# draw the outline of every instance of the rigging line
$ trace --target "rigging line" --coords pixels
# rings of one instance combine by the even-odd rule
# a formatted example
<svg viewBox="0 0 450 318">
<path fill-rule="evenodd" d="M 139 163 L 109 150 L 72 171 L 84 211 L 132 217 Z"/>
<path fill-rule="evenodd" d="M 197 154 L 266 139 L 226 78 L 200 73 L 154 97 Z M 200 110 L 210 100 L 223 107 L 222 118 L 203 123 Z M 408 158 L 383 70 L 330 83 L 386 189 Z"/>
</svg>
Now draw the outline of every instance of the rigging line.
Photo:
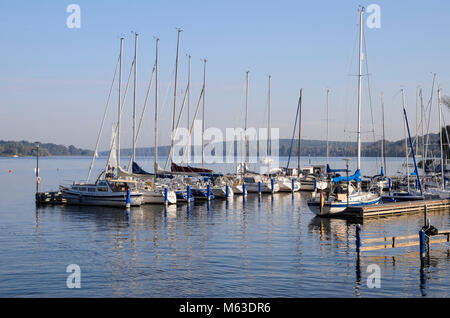
<svg viewBox="0 0 450 318">
<path fill-rule="evenodd" d="M 357 28 L 355 28 L 354 35 L 353 48 L 351 52 L 351 54 L 348 65 L 348 75 L 346 78 L 346 85 L 344 99 L 345 118 L 349 118 L 348 114 L 350 113 L 349 106 L 350 105 L 349 100 L 349 93 L 350 89 L 349 88 L 350 86 L 351 72 L 354 62 L 356 49 L 359 41 L 358 42 L 359 32 L 359 16 L 358 19 Z M 347 134 L 348 120 L 344 121 L 344 148 L 348 150 L 350 147 L 350 136 Z"/>
<path fill-rule="evenodd" d="M 127 84 L 125 89 L 124 94 L 120 108 L 119 116 L 118 121 L 121 119 L 124 106 L 126 99 L 129 86 L 132 73 L 132 72 L 134 68 L 134 60 L 130 68 L 130 72 L 128 77 Z M 119 125 L 116 125 L 116 129 L 115 131 L 113 140 L 112 145 L 116 143 L 116 138 L 118 134 L 118 131 Z M 107 161 L 106 168 L 109 164 L 109 163 L 111 156 L 111 150 Z"/>
<path fill-rule="evenodd" d="M 370 82 L 370 78 L 368 66 L 368 57 L 366 43 L 366 36 L 364 31 L 363 42 L 363 43 L 365 54 L 365 61 L 367 77 L 367 83 L 369 102 L 371 119 L 373 132 L 373 140 L 375 143 L 376 139 L 375 134 L 375 129 L 373 113 L 372 100 L 371 95 Z M 376 157 L 376 165 L 377 171 L 379 170 L 379 166 L 378 157 Z"/>
<path fill-rule="evenodd" d="M 435 82 L 436 76 L 438 74 L 434 73 L 433 76 L 432 86 L 431 91 L 429 103 L 429 109 L 429 113 L 427 127 L 427 142 L 426 140 L 427 145 L 425 151 L 426 156 L 428 153 L 429 134 L 430 125 L 432 106 L 432 101 L 434 89 Z"/>
<path fill-rule="evenodd" d="M 191 137 L 192 131 L 194 127 L 196 117 L 197 117 L 200 104 L 200 102 L 201 102 L 204 90 L 204 88 L 203 86 L 199 97 L 199 98 L 194 115 L 191 127 L 189 133 L 189 138 Z M 183 152 L 183 156 L 181 162 L 181 164 L 183 164 L 185 155 L 186 153 L 186 148 Z M 194 144 L 193 146 L 195 147 L 196 145 Z"/>
<path fill-rule="evenodd" d="M 138 127 L 135 138 L 135 144 L 137 144 L 137 142 L 139 135 L 144 115 L 146 108 L 152 85 L 154 73 L 155 73 L 156 65 L 155 63 L 155 65 L 153 68 L 150 80 L 144 103 L 142 112 L 140 117 L 140 121 L 139 122 Z M 132 158 L 130 158 L 129 168 L 132 164 Z"/>
<path fill-rule="evenodd" d="M 183 112 L 186 99 L 188 90 L 186 88 L 185 92 L 181 108 L 179 112 L 176 126 L 174 129 L 172 138 L 171 139 L 171 145 L 167 159 L 165 164 L 164 169 L 165 170 L 167 166 L 169 158 L 170 158 L 173 152 L 174 142 L 175 136 L 180 124 Z"/>
<path fill-rule="evenodd" d="M 289 167 L 291 155 L 293 143 L 295 136 L 297 124 L 298 117 L 299 113 L 300 103 L 301 100 L 299 98 L 298 105 L 295 120 L 293 132 L 290 145 L 289 151 L 289 155 L 287 164 L 286 169 L 289 169 Z M 300 150 L 301 149 L 298 149 L 298 153 Z"/>
<path fill-rule="evenodd" d="M 120 59 L 120 55 L 117 60 L 112 82 L 110 88 L 105 108 L 103 117 L 99 131 L 93 156 L 90 166 L 86 182 L 89 182 L 93 166 L 98 149 L 100 137 L 103 129 L 104 123 L 106 117 L 107 111 L 109 108 L 109 103 L 113 88 Z"/>
</svg>

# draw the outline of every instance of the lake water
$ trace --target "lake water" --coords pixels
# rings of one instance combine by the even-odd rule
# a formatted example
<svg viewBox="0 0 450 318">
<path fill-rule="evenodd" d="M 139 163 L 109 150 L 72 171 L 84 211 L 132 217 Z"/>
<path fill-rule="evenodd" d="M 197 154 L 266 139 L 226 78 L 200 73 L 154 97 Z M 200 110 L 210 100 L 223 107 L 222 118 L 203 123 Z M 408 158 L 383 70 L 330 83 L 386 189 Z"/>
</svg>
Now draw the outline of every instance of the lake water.
<svg viewBox="0 0 450 318">
<path fill-rule="evenodd" d="M 355 223 L 345 220 L 316 218 L 306 205 L 310 193 L 281 194 L 257 196 L 249 194 L 246 200 L 238 196 L 228 202 L 217 199 L 209 203 L 197 202 L 189 208 L 185 205 L 164 207 L 147 205 L 131 209 L 129 216 L 123 209 L 109 208 L 66 206 L 48 206 L 36 207 L 34 200 L 35 186 L 35 158 L 0 158 L 0 194 L 1 198 L 0 245 L 0 297 L 424 297 L 450 297 L 450 253 L 448 244 L 432 245 L 429 261 L 421 271 L 418 247 L 402 248 L 363 253 L 359 265 L 355 249 Z M 40 172 L 42 179 L 42 190 L 56 190 L 59 184 L 86 178 L 90 158 L 66 157 L 40 158 Z M 423 215 L 419 214 L 365 220 L 362 225 L 362 238 L 417 234 L 423 223 Z M 69 264 L 78 264 L 81 270 L 81 289 L 67 289 L 66 281 L 69 274 L 65 271 Z M 450 212 L 429 212 L 431 223 L 440 229 L 450 229 Z M 370 273 L 366 270 L 370 264 L 377 264 L 381 271 L 381 288 L 369 288 L 367 283 Z M 376 159 L 366 157 L 362 162 L 363 172 L 376 173 Z M 394 173 L 401 167 L 402 159 L 389 159 L 389 169 Z M 106 160 L 99 157 L 94 168 L 93 178 L 100 171 Z M 324 162 L 321 158 L 303 158 L 304 164 Z M 344 167 L 342 159 L 331 159 L 335 167 Z M 153 161 L 140 159 L 144 168 L 150 168 Z M 235 166 L 229 165 L 223 169 L 233 170 Z"/>
</svg>

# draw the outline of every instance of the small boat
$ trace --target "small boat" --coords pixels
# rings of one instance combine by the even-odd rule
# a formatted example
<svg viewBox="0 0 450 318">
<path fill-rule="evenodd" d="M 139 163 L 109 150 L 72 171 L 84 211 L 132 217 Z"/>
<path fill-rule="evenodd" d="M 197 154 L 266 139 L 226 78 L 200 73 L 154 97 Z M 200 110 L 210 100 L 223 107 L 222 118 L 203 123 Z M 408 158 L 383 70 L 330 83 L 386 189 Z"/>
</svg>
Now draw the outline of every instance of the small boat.
<svg viewBox="0 0 450 318">
<path fill-rule="evenodd" d="M 245 176 L 243 180 L 244 184 L 245 182 L 247 192 L 252 193 L 274 193 L 279 191 L 280 189 L 279 185 L 273 180 L 275 179 L 266 180 L 257 175 L 253 176 Z"/>
<path fill-rule="evenodd" d="M 324 216 L 342 212 L 348 207 L 358 207 L 378 204 L 381 200 L 381 198 L 378 194 L 369 192 L 360 192 L 355 189 L 351 184 L 349 187 L 348 196 L 346 190 L 335 191 L 335 192 L 329 194 L 328 198 L 325 198 L 326 194 L 323 192 L 309 200 L 307 203 L 313 213 L 320 216 L 320 215 Z"/>
<path fill-rule="evenodd" d="M 74 183 L 69 186 L 60 186 L 60 190 L 64 198 L 66 199 L 68 204 L 85 205 L 107 206 L 126 207 L 127 203 L 127 190 L 130 189 L 130 206 L 140 206 L 143 202 L 143 196 L 142 192 L 138 192 L 137 185 L 135 181 L 115 179 L 117 180 L 100 180 L 93 184 L 85 183 Z"/>
<path fill-rule="evenodd" d="M 277 183 L 279 187 L 279 191 L 282 192 L 295 192 L 300 190 L 300 182 L 299 182 L 293 178 L 283 177 L 278 177 L 277 179 Z"/>
</svg>

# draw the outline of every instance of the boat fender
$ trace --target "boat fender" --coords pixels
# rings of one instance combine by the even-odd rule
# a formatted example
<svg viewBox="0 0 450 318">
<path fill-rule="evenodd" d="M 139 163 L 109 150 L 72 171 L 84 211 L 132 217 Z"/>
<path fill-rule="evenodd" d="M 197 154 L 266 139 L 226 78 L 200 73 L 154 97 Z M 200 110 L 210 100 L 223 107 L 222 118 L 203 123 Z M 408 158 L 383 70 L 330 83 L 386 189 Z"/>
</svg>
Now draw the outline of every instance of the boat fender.
<svg viewBox="0 0 450 318">
<path fill-rule="evenodd" d="M 439 231 L 438 230 L 437 228 L 431 225 L 427 227 L 425 226 L 421 228 L 426 232 L 424 233 L 428 236 L 430 236 L 437 235 Z"/>
</svg>

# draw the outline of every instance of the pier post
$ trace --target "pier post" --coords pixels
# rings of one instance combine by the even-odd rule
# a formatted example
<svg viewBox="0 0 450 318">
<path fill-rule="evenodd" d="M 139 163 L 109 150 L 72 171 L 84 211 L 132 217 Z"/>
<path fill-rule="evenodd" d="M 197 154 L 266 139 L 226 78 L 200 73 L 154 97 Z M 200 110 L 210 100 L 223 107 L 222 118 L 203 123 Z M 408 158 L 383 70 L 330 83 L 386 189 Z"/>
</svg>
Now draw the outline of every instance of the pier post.
<svg viewBox="0 0 450 318">
<path fill-rule="evenodd" d="M 423 229 L 419 231 L 419 239 L 420 253 L 420 257 L 422 261 L 425 257 L 425 232 Z"/>
<path fill-rule="evenodd" d="M 130 204 L 131 206 L 130 201 L 131 201 L 130 196 L 130 189 L 127 189 L 126 196 L 126 208 L 130 208 Z"/>
<path fill-rule="evenodd" d="M 207 199 L 209 202 L 210 198 L 211 192 L 210 184 L 208 184 L 207 187 Z"/>
<path fill-rule="evenodd" d="M 427 205 L 424 205 L 424 227 L 428 227 L 429 223 L 428 225 L 427 212 Z"/>
<path fill-rule="evenodd" d="M 360 254 L 361 246 L 361 228 L 360 224 L 357 224 L 356 227 L 356 251 L 358 255 Z"/>
<path fill-rule="evenodd" d="M 391 193 L 392 186 L 392 182 L 391 178 L 388 178 L 388 181 L 389 193 Z"/>
<path fill-rule="evenodd" d="M 247 184 L 243 183 L 243 196 L 245 197 L 247 194 L 246 185 Z"/>
<path fill-rule="evenodd" d="M 190 186 L 191 185 L 187 185 L 187 191 L 186 189 L 187 193 L 187 203 L 190 204 L 191 195 Z"/>
<path fill-rule="evenodd" d="M 318 179 L 314 178 L 314 190 L 312 191 L 316 191 L 317 187 L 317 180 Z"/>
<path fill-rule="evenodd" d="M 271 191 L 273 194 L 274 190 L 274 180 L 275 179 L 271 178 Z"/>
<path fill-rule="evenodd" d="M 164 204 L 167 205 L 168 203 L 168 189 L 166 186 L 164 189 Z"/>
<path fill-rule="evenodd" d="M 258 181 L 258 195 L 261 195 L 261 181 Z"/>
<path fill-rule="evenodd" d="M 293 177 L 291 180 L 292 192 L 296 191 L 295 190 L 294 188 L 295 186 L 295 181 Z"/>
<path fill-rule="evenodd" d="M 230 198 L 229 197 L 229 187 L 227 183 L 226 188 L 226 199 Z"/>
</svg>

